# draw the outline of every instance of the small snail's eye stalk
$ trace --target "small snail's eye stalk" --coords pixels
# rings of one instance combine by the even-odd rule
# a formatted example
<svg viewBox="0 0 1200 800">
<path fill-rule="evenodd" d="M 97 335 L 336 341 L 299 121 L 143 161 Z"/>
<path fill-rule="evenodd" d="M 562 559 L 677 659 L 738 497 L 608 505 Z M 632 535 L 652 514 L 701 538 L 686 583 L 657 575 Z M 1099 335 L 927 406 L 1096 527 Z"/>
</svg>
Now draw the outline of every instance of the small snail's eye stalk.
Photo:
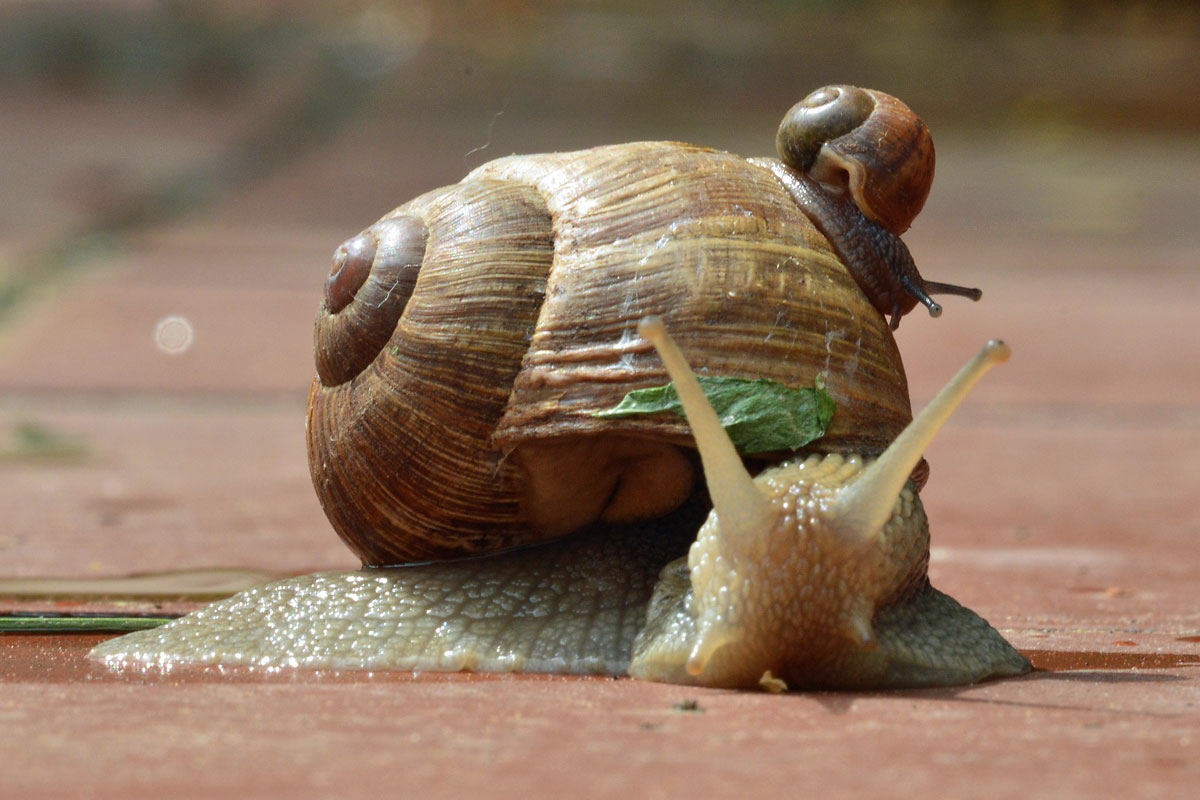
<svg viewBox="0 0 1200 800">
<path fill-rule="evenodd" d="M 923 286 L 909 274 L 902 274 L 899 281 L 906 291 L 928 308 L 930 316 L 935 318 L 940 316 L 942 312 L 942 307 L 932 299 Z M 894 315 L 891 324 L 893 329 L 897 329 L 899 322 L 899 315 Z"/>
<path fill-rule="evenodd" d="M 911 296 L 927 307 L 930 316 L 937 319 L 942 313 L 942 306 L 932 299 L 931 294 L 945 294 L 966 297 L 977 302 L 982 298 L 982 291 L 977 288 L 971 288 L 938 282 L 926 281 L 918 277 L 914 278 L 912 273 L 904 272 L 898 275 L 900 286 Z M 904 310 L 898 302 L 893 309 L 890 326 L 893 331 L 898 328 Z"/>
</svg>

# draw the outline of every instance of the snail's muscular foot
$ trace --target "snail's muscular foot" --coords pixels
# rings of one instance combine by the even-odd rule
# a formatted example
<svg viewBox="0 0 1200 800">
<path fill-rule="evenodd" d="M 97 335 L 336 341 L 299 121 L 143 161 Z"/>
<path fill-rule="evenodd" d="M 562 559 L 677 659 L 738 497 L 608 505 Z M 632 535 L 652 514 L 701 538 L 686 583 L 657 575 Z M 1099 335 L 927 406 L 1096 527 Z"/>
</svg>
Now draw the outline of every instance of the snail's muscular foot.
<svg viewBox="0 0 1200 800">
<path fill-rule="evenodd" d="M 770 674 L 784 680 L 790 688 L 851 689 L 897 689 L 964 685 L 986 680 L 1027 674 L 1032 665 L 981 617 L 926 583 L 909 597 L 877 611 L 871 621 L 875 641 L 867 646 L 831 631 L 805 655 L 804 663 L 774 664 Z M 676 683 L 694 683 L 685 666 L 699 636 L 691 611 L 691 586 L 685 559 L 680 559 L 663 570 L 648 612 L 647 625 L 635 643 L 630 673 L 636 678 Z M 746 675 L 742 683 L 748 687 L 760 681 L 764 674 Z"/>
</svg>

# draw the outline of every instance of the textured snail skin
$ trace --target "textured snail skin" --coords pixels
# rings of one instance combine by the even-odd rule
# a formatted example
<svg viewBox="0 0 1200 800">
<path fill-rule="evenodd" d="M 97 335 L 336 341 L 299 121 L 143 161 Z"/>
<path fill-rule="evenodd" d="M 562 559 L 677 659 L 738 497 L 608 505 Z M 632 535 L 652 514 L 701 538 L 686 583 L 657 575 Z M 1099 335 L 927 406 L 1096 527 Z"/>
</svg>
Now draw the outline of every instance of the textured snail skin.
<svg viewBox="0 0 1200 800">
<path fill-rule="evenodd" d="M 301 576 L 246 591 L 159 628 L 111 640 L 94 649 L 93 656 L 113 665 L 145 664 L 154 665 L 212 664 L 281 667 L 507 672 L 514 671 L 616 675 L 628 673 L 632 642 L 644 624 L 646 607 L 660 567 L 683 552 L 704 515 L 688 510 L 650 524 L 606 527 L 534 547 L 489 557 L 406 567 Z"/>
</svg>

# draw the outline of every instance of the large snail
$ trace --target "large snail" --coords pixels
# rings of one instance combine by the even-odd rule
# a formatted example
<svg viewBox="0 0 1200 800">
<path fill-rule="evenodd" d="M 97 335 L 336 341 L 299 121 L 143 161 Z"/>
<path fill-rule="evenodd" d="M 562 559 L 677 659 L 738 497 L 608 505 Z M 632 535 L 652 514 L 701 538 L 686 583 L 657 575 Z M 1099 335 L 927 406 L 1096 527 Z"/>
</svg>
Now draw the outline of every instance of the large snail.
<svg viewBox="0 0 1200 800">
<path fill-rule="evenodd" d="M 410 200 L 337 250 L 317 325 L 317 373 L 310 395 L 308 442 L 314 484 L 332 525 L 368 567 L 360 572 L 303 576 L 251 590 L 164 626 L 104 643 L 93 654 L 111 663 L 234 663 L 276 666 L 609 673 L 711 686 L 890 687 L 957 684 L 1029 671 L 1029 664 L 984 621 L 928 585 L 928 528 L 918 495 L 924 446 L 983 370 L 1008 352 L 993 342 L 913 421 L 903 367 L 890 328 L 918 302 L 940 312 L 928 294 L 979 292 L 922 280 L 900 238 L 927 196 L 934 158 L 928 131 L 909 109 L 887 94 L 832 86 L 810 95 L 783 119 L 778 144 L 782 161 L 752 160 L 679 143 L 640 143 L 492 161 L 456 184 Z M 799 387 L 821 379 L 838 406 L 825 436 L 796 453 L 752 454 L 753 479 L 687 367 L 709 374 L 771 379 Z M 688 416 L 597 417 L 633 389 L 663 384 L 670 374 Z"/>
</svg>

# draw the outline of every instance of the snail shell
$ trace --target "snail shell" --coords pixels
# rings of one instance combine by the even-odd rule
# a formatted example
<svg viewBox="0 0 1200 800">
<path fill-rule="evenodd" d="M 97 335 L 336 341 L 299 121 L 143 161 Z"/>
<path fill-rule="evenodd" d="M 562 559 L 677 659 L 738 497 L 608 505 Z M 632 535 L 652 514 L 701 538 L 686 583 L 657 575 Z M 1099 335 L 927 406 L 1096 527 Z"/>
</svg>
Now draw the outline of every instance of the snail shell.
<svg viewBox="0 0 1200 800">
<path fill-rule="evenodd" d="M 810 386 L 819 374 L 839 407 L 818 451 L 879 453 L 911 419 L 905 373 L 890 329 L 770 166 L 692 145 L 650 142 L 605 147 L 579 152 L 503 158 L 481 166 L 458 184 L 425 194 L 401 206 L 338 250 L 316 327 L 317 372 L 310 394 L 308 442 L 314 485 L 334 528 L 367 565 L 476 555 L 550 538 L 599 520 L 638 519 L 665 513 L 683 502 L 694 486 L 690 434 L 682 419 L 597 419 L 592 413 L 615 406 L 628 391 L 666 383 L 664 368 L 634 330 L 641 316 L 659 314 L 706 374 L 772 379 L 794 386 Z M 651 473 L 662 479 L 652 487 L 641 479 Z"/>
<path fill-rule="evenodd" d="M 935 152 L 929 129 L 905 103 L 880 91 L 841 85 L 824 87 L 810 94 L 786 113 L 777 134 L 777 148 L 784 163 L 837 192 L 850 194 L 858 207 L 869 218 L 897 235 L 904 233 L 924 206 L 934 178 Z"/>
</svg>

